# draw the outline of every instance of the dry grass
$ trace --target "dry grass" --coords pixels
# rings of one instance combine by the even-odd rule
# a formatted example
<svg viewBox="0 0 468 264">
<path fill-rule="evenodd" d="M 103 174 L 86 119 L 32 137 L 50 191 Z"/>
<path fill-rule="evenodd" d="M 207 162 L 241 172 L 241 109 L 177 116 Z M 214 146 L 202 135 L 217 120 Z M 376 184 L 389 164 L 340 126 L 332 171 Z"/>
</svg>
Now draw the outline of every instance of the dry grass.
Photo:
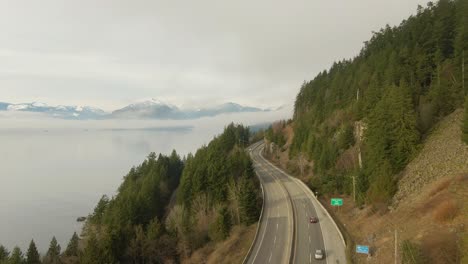
<svg viewBox="0 0 468 264">
<path fill-rule="evenodd" d="M 429 196 L 433 196 L 445 189 L 446 189 L 450 186 L 451 182 L 451 179 L 445 179 L 441 181 L 430 191 Z"/>
<path fill-rule="evenodd" d="M 438 230 L 434 230 L 422 238 L 421 248 L 426 260 L 430 260 L 429 264 L 430 263 L 437 264 L 444 264 L 459 263 L 460 257 L 461 259 L 461 254 L 458 249 L 457 241 L 457 237 L 455 234 L 448 231 Z"/>
<path fill-rule="evenodd" d="M 182 263 L 187 264 L 195 264 L 202 263 L 213 264 L 218 263 L 237 264 L 241 262 L 247 253 L 255 235 L 257 225 L 255 224 L 248 227 L 235 226 L 231 232 L 230 236 L 224 241 L 217 243 L 210 243 L 204 247 L 193 252 L 190 258 L 182 260 Z"/>
<path fill-rule="evenodd" d="M 468 172 L 464 172 L 466 173 L 462 173 L 455 177 L 455 181 L 461 183 L 465 183 L 463 182 L 468 181 Z"/>
<path fill-rule="evenodd" d="M 451 199 L 450 199 L 440 203 L 434 210 L 433 213 L 433 218 L 440 223 L 450 220 L 453 220 L 457 215 L 459 211 L 459 208 L 455 200 Z"/>
</svg>

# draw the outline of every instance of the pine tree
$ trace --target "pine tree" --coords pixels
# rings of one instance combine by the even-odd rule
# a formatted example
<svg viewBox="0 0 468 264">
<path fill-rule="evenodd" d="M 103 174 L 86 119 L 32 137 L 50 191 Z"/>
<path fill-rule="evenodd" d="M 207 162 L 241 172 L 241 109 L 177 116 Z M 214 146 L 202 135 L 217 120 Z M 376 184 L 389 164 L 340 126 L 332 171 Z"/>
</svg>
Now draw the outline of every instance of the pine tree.
<svg viewBox="0 0 468 264">
<path fill-rule="evenodd" d="M 156 240 L 162 235 L 164 231 L 163 226 L 158 219 L 159 218 L 155 218 L 148 224 L 147 229 L 147 238 L 150 240 Z"/>
<path fill-rule="evenodd" d="M 127 250 L 127 255 L 132 259 L 134 263 L 144 263 L 145 261 L 145 254 L 146 238 L 145 234 L 141 225 L 139 225 L 135 227 L 135 236 L 130 242 L 130 244 Z"/>
<path fill-rule="evenodd" d="M 13 250 L 9 259 L 9 260 L 8 264 L 23 264 L 25 260 L 24 257 L 24 256 L 21 250 L 17 245 Z"/>
<path fill-rule="evenodd" d="M 219 209 L 218 214 L 218 215 L 215 222 L 210 226 L 209 235 L 212 240 L 217 241 L 221 241 L 225 239 L 229 236 L 232 225 L 231 216 L 226 206 L 224 206 Z"/>
<path fill-rule="evenodd" d="M 256 189 L 252 179 L 247 178 L 247 176 L 243 176 L 240 180 L 241 187 L 239 197 L 240 219 L 242 224 L 249 225 L 257 221 L 258 219 L 257 195 Z"/>
<path fill-rule="evenodd" d="M 466 96 L 465 101 L 465 110 L 463 123 L 462 132 L 462 140 L 466 143 L 464 144 L 468 144 L 468 96 Z"/>
<path fill-rule="evenodd" d="M 1 264 L 5 263 L 8 259 L 10 252 L 2 245 L 0 245 L 0 262 Z"/>
<path fill-rule="evenodd" d="M 61 263 L 59 258 L 60 256 L 61 248 L 56 239 L 55 236 L 51 240 L 49 248 L 44 259 L 44 264 L 57 264 Z"/>
<path fill-rule="evenodd" d="M 86 245 L 80 257 L 80 263 L 85 264 L 92 264 L 96 263 L 97 260 L 100 259 L 100 250 L 99 246 L 98 241 L 94 232 L 90 232 L 89 236 L 88 236 Z"/>
<path fill-rule="evenodd" d="M 78 256 L 78 248 L 79 238 L 75 231 L 65 251 L 65 255 L 68 256 Z"/>
<path fill-rule="evenodd" d="M 29 264 L 39 264 L 41 263 L 39 254 L 37 250 L 37 248 L 33 240 L 31 240 L 26 256 L 26 263 Z"/>
</svg>

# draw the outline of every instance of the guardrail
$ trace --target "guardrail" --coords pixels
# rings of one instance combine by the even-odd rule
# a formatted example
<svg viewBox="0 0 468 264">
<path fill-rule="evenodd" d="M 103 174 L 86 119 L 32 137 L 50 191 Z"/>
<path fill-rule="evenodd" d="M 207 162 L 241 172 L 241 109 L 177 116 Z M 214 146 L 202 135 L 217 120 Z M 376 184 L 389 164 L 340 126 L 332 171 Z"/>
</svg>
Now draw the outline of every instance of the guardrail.
<svg viewBox="0 0 468 264">
<path fill-rule="evenodd" d="M 287 175 L 291 177 L 297 182 L 302 185 L 304 189 L 306 189 L 312 196 L 320 206 L 322 209 L 332 221 L 333 224 L 337 230 L 343 243 L 345 246 L 346 248 L 346 242 L 340 229 L 336 223 L 334 218 L 332 217 L 328 211 L 317 198 L 315 195 L 305 183 L 298 179 L 291 176 L 287 174 Z"/>
<path fill-rule="evenodd" d="M 322 203 L 315 195 L 305 183 L 297 178 L 290 175 L 286 172 L 273 165 L 274 168 L 288 176 L 302 186 L 316 201 L 331 220 L 339 235 L 342 242 L 345 247 L 346 251 L 345 252 L 348 263 L 354 263 L 353 258 L 354 246 L 354 242 L 351 237 L 337 217 L 332 213 L 329 212 Z M 267 159 L 261 157 L 265 160 Z M 267 161 L 271 164 L 271 162 Z"/>
</svg>

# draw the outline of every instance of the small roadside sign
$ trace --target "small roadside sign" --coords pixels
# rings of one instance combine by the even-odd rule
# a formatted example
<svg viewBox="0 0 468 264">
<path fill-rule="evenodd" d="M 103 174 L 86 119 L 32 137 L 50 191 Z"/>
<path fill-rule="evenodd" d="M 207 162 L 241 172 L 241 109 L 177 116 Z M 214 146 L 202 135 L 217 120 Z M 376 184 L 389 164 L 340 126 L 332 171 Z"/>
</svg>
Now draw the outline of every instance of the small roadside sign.
<svg viewBox="0 0 468 264">
<path fill-rule="evenodd" d="M 368 254 L 369 256 L 369 246 L 359 245 L 357 245 L 356 248 L 356 252 L 359 253 L 364 254 Z"/>
<path fill-rule="evenodd" d="M 332 198 L 331 201 L 331 205 L 334 206 L 342 206 L 343 204 L 343 199 L 339 198 Z"/>
</svg>

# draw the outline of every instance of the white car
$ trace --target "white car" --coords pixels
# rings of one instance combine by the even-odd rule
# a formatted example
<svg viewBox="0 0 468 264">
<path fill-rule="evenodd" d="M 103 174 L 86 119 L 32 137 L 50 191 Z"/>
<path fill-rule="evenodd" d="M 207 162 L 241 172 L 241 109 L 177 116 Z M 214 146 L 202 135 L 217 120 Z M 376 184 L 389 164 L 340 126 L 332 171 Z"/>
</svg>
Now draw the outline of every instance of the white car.
<svg viewBox="0 0 468 264">
<path fill-rule="evenodd" d="M 315 252 L 315 255 L 314 256 L 316 260 L 322 260 L 324 258 L 324 254 L 323 250 L 319 249 L 318 248 Z"/>
</svg>

